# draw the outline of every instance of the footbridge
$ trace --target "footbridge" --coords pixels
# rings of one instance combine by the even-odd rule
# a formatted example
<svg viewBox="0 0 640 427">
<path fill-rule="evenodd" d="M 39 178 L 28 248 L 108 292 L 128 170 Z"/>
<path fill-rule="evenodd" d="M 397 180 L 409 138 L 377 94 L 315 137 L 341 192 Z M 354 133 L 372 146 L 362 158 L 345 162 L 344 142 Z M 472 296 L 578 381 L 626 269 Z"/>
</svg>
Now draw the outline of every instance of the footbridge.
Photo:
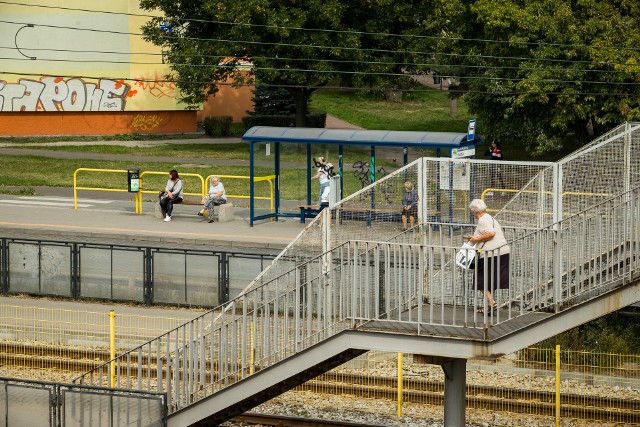
<svg viewBox="0 0 640 427">
<path fill-rule="evenodd" d="M 626 123 L 557 163 L 501 162 L 422 158 L 323 211 L 239 297 L 81 376 L 76 383 L 167 394 L 168 426 L 217 425 L 366 351 L 375 350 L 420 354 L 430 363 L 441 365 L 445 373 L 445 426 L 464 426 L 466 360 L 478 357 L 499 357 L 640 301 L 640 123 Z M 485 277 L 485 291 L 492 290 L 499 307 L 492 310 L 474 283 L 474 270 L 464 270 L 453 262 L 465 236 L 475 230 L 468 209 L 469 200 L 483 196 L 492 213 L 504 228 L 511 253 L 509 267 L 507 290 L 499 277 Z M 398 219 L 404 181 L 412 181 L 419 192 L 418 227 L 402 231 Z M 499 249 L 477 261 L 486 263 Z"/>
</svg>

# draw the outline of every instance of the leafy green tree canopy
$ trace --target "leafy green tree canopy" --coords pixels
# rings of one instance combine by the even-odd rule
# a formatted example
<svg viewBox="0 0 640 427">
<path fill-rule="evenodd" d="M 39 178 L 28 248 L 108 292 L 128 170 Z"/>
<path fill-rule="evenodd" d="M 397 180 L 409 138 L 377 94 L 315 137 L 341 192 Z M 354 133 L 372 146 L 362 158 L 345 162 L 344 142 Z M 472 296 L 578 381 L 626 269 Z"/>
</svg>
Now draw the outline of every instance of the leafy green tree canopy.
<svg viewBox="0 0 640 427">
<path fill-rule="evenodd" d="M 591 125 L 596 135 L 621 122 L 640 119 L 640 2 L 625 0 L 449 0 L 442 2 L 431 19 L 424 22 L 427 33 L 448 36 L 435 42 L 434 66 L 441 75 L 456 76 L 458 95 L 463 94 L 470 111 L 479 119 L 479 125 L 483 132 L 506 142 L 519 141 L 530 153 L 539 154 L 557 149 L 571 139 L 581 145 L 589 136 L 587 124 Z"/>
<path fill-rule="evenodd" d="M 292 94 L 296 102 L 296 121 L 298 126 L 304 125 L 308 100 L 313 91 L 339 78 L 355 84 L 378 84 L 402 77 L 400 73 L 411 68 L 414 52 L 420 49 L 421 38 L 390 36 L 385 34 L 411 35 L 420 33 L 421 11 L 427 3 L 414 0 L 395 2 L 388 0 L 372 0 L 365 2 L 353 0 L 247 0 L 242 2 L 227 0 L 141 0 L 141 6 L 148 10 L 160 10 L 166 17 L 151 20 L 142 28 L 147 40 L 163 48 L 166 59 L 172 68 L 184 101 L 195 106 L 217 91 L 216 83 L 230 78 L 238 85 L 252 80 L 286 89 Z M 172 33 L 160 30 L 161 21 L 171 18 Z M 252 64 L 249 75 L 237 66 L 247 61 Z"/>
</svg>

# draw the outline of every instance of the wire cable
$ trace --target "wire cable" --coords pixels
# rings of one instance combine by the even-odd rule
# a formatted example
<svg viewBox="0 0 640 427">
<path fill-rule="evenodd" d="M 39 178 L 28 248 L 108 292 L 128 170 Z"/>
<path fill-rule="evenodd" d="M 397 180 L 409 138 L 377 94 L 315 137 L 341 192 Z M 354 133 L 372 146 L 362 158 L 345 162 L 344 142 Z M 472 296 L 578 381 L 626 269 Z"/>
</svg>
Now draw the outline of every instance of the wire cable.
<svg viewBox="0 0 640 427">
<path fill-rule="evenodd" d="M 288 48 L 304 48 L 336 50 L 389 54 L 395 55 L 399 54 L 420 55 L 428 57 L 439 56 L 444 56 L 466 58 L 475 58 L 525 61 L 563 63 L 578 63 L 611 66 L 613 65 L 624 66 L 628 66 L 628 64 L 622 63 L 601 61 L 579 60 L 548 58 L 540 58 L 509 56 L 485 55 L 470 53 L 465 54 L 457 53 L 431 52 L 404 50 L 384 49 L 351 47 L 297 44 L 293 43 L 271 42 L 264 42 L 248 40 L 223 39 L 192 37 L 178 37 L 160 36 L 168 40 L 184 40 L 204 42 L 208 41 L 210 42 L 233 43 L 245 45 L 274 46 L 278 46 Z M 60 26 L 48 24 L 29 23 L 0 20 L 0 23 L 19 25 L 30 25 L 48 28 L 93 32 L 144 37 L 144 33 L 138 33 L 110 30 L 64 26 Z"/>
<path fill-rule="evenodd" d="M 550 83 L 579 84 L 602 85 L 633 86 L 640 86 L 640 82 L 619 82 L 580 80 L 542 79 L 535 80 L 520 78 L 481 76 L 456 76 L 455 79 L 460 80 L 484 80 L 492 82 L 521 82 Z M 266 71 L 273 71 L 295 73 L 309 73 L 339 75 L 358 75 L 392 77 L 410 77 L 412 76 L 402 72 L 393 73 L 389 72 L 355 71 L 337 70 L 329 70 L 265 67 L 254 66 L 249 67 L 253 70 Z M 154 62 L 118 61 L 87 60 L 49 59 L 38 58 L 38 61 L 50 62 L 77 63 L 85 64 L 90 63 L 100 63 L 134 65 L 162 65 L 162 63 Z M 179 67 L 211 68 L 216 69 L 232 69 L 236 67 L 235 65 L 206 64 L 194 64 L 174 63 L 173 65 Z M 0 60 L 27 61 L 31 61 L 31 58 L 16 58 L 0 57 Z"/>
<path fill-rule="evenodd" d="M 410 62 L 398 62 L 366 61 L 312 58 L 274 57 L 260 55 L 256 55 L 248 58 L 248 60 L 262 59 L 273 61 L 312 62 L 328 63 L 349 64 L 383 65 L 394 66 L 403 66 L 420 68 L 449 67 L 460 68 L 483 69 L 517 70 L 534 71 L 566 71 L 586 73 L 604 73 L 613 74 L 622 73 L 627 74 L 629 71 L 613 69 L 609 70 L 597 69 L 579 69 L 561 70 L 557 68 L 524 67 L 520 66 L 484 65 L 454 64 L 450 64 L 439 62 L 420 63 Z M 82 50 L 47 48 L 21 48 L 25 51 L 54 52 L 79 53 L 111 54 L 137 56 L 159 56 L 163 57 L 167 54 L 160 53 L 144 52 L 123 52 L 91 50 Z M 192 58 L 224 59 L 229 57 L 225 55 L 209 55 L 203 54 L 195 55 L 191 55 L 179 53 L 171 53 L 173 57 Z M 0 46 L 0 49 L 16 50 L 16 47 L 4 46 Z"/>
<path fill-rule="evenodd" d="M 173 79 L 154 79 L 122 77 L 112 77 L 106 78 L 102 76 L 47 74 L 0 70 L 0 74 L 6 74 L 27 77 L 48 77 L 76 79 L 125 81 L 129 81 L 134 83 L 169 83 L 178 84 L 183 83 L 188 84 L 207 85 L 213 83 L 209 81 L 179 80 Z M 450 93 L 463 95 L 468 93 L 485 94 L 503 97 L 510 96 L 535 95 L 558 96 L 608 96 L 635 97 L 634 94 L 615 92 L 592 92 L 572 91 L 568 92 L 552 91 L 500 91 L 453 89 L 449 88 L 445 93 Z M 375 89 L 380 90 L 386 89 L 385 87 L 371 86 L 365 88 L 336 86 L 321 86 L 314 89 L 321 90 L 350 91 L 358 91 Z M 308 89 L 309 85 L 282 84 L 260 83 L 266 87 L 304 89 Z M 424 87 L 424 89 L 413 88 L 407 89 L 393 89 L 402 92 L 418 93 L 427 92 L 439 92 L 438 89 Z M 254 87 L 255 83 L 244 83 L 238 84 L 234 83 L 218 82 L 215 86 L 248 87 Z"/>
<path fill-rule="evenodd" d="M 492 43 L 515 45 L 559 47 L 566 48 L 585 48 L 610 49 L 636 51 L 640 51 L 640 48 L 636 48 L 623 46 L 597 46 L 582 44 L 554 43 L 546 42 L 532 42 L 513 40 L 505 40 L 474 38 L 457 38 L 441 36 L 410 34 L 385 33 L 381 32 L 369 32 L 350 30 L 336 30 L 316 28 L 308 28 L 287 26 L 260 24 L 231 22 L 215 20 L 206 20 L 195 18 L 176 18 L 182 21 L 189 22 L 211 23 L 213 24 L 243 26 L 263 28 L 281 29 L 301 31 L 309 31 L 359 35 L 408 38 L 442 40 L 460 41 L 469 42 Z M 77 8 L 73 8 L 58 6 L 29 4 L 16 2 L 0 1 L 0 4 L 16 5 L 20 6 L 73 11 L 78 11 L 90 13 L 99 13 L 141 17 L 152 18 L 160 18 L 156 15 L 138 14 L 126 12 L 118 12 Z"/>
</svg>

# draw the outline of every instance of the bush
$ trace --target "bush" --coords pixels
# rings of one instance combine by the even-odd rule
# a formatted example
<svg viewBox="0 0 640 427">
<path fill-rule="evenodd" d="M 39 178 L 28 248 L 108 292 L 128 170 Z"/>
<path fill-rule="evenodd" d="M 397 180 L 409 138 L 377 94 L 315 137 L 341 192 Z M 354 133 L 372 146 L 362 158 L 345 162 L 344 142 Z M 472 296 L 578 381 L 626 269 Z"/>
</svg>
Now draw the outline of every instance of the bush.
<svg viewBox="0 0 640 427">
<path fill-rule="evenodd" d="M 204 119 L 203 124 L 204 130 L 206 135 L 213 136 L 220 136 L 224 137 L 232 135 L 231 134 L 232 117 L 228 116 L 208 116 Z"/>
<path fill-rule="evenodd" d="M 295 115 L 252 115 L 243 117 L 243 122 L 246 130 L 254 126 L 295 127 L 296 120 Z M 322 111 L 314 111 L 306 116 L 307 127 L 324 128 L 326 124 L 326 112 Z"/>
</svg>

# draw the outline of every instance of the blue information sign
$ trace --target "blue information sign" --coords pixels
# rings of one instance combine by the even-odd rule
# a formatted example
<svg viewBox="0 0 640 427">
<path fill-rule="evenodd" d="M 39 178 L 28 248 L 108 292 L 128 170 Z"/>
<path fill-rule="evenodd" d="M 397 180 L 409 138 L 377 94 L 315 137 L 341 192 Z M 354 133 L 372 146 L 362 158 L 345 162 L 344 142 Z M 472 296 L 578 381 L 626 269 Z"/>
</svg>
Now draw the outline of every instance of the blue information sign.
<svg viewBox="0 0 640 427">
<path fill-rule="evenodd" d="M 473 141 L 475 138 L 475 134 L 476 120 L 474 119 L 468 121 L 468 128 L 467 141 Z"/>
</svg>

